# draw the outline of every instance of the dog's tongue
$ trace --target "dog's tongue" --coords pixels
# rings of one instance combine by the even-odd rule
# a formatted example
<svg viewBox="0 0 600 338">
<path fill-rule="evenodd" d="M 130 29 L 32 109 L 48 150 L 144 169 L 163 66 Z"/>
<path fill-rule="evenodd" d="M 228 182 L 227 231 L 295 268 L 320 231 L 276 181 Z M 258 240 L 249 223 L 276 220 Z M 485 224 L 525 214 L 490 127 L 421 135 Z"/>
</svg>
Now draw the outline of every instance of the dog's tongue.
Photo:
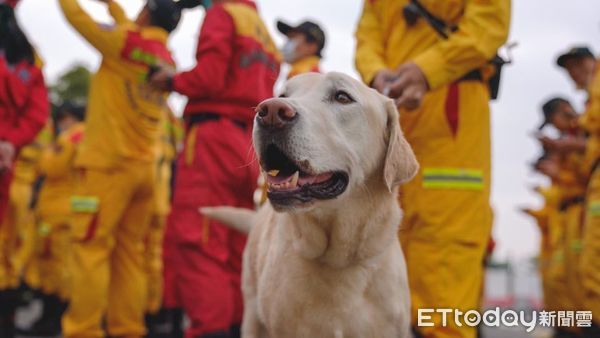
<svg viewBox="0 0 600 338">
<path fill-rule="evenodd" d="M 292 184 L 292 186 L 301 185 L 320 183 L 326 181 L 332 177 L 334 173 L 327 173 L 311 176 L 300 176 L 298 171 L 291 175 L 282 175 L 279 171 L 275 170 L 271 170 L 265 175 L 267 179 L 268 184 L 272 185 L 275 184 L 283 184 L 288 182 Z"/>
<path fill-rule="evenodd" d="M 314 176 L 300 177 L 298 183 L 299 185 L 312 184 L 325 182 L 333 176 L 333 173 L 326 173 L 317 175 Z"/>
</svg>

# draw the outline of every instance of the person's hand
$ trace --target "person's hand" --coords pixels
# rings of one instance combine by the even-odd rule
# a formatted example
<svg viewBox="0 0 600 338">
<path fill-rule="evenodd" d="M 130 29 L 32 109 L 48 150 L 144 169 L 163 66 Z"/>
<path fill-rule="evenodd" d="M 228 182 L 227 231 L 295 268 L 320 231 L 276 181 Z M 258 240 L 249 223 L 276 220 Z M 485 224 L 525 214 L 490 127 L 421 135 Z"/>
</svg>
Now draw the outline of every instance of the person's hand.
<svg viewBox="0 0 600 338">
<path fill-rule="evenodd" d="M 400 108 L 405 108 L 409 110 L 415 109 L 419 107 L 425 94 L 428 90 L 429 86 L 424 74 L 420 68 L 414 63 L 410 62 L 402 65 L 397 70 L 397 79 L 391 83 L 390 88 L 389 97 L 396 99 L 396 105 Z"/>
<path fill-rule="evenodd" d="M 556 150 L 562 153 L 566 153 L 579 151 L 583 151 L 585 148 L 586 140 L 580 137 L 574 136 L 564 136 L 556 140 L 554 143 Z"/>
<path fill-rule="evenodd" d="M 12 163 L 14 159 L 16 151 L 14 146 L 10 142 L 0 141 L 0 171 L 8 170 L 12 167 Z"/>
<path fill-rule="evenodd" d="M 585 141 L 582 142 L 581 138 L 570 136 L 564 136 L 556 139 L 552 139 L 545 136 L 540 136 L 538 139 L 542 144 L 545 149 L 548 149 L 562 153 L 567 153 L 579 150 L 579 148 L 584 147 Z M 583 144 L 583 146 L 579 145 Z"/>
<path fill-rule="evenodd" d="M 533 209 L 526 207 L 522 207 L 518 209 L 521 211 L 521 212 L 531 216 L 534 216 L 535 211 Z"/>
<path fill-rule="evenodd" d="M 398 73 L 392 70 L 388 69 L 384 69 L 377 72 L 370 86 L 376 89 L 380 93 L 386 96 L 388 96 L 390 88 L 391 83 L 398 78 Z"/>
<path fill-rule="evenodd" d="M 156 90 L 160 91 L 167 92 L 172 90 L 172 79 L 175 73 L 171 70 L 166 68 L 160 68 L 152 74 L 148 81 L 149 85 Z"/>
<path fill-rule="evenodd" d="M 556 161 L 550 160 L 544 160 L 539 163 L 538 168 L 539 172 L 545 175 L 554 180 L 560 179 L 559 178 L 560 171 L 560 167 L 559 165 Z"/>
<path fill-rule="evenodd" d="M 556 144 L 557 140 L 555 139 L 553 139 L 544 135 L 540 135 L 536 137 L 538 138 L 544 149 L 556 150 Z"/>
<path fill-rule="evenodd" d="M 530 187 L 531 191 L 535 192 L 539 194 L 543 193 L 542 192 L 542 187 L 538 185 L 535 185 Z"/>
</svg>

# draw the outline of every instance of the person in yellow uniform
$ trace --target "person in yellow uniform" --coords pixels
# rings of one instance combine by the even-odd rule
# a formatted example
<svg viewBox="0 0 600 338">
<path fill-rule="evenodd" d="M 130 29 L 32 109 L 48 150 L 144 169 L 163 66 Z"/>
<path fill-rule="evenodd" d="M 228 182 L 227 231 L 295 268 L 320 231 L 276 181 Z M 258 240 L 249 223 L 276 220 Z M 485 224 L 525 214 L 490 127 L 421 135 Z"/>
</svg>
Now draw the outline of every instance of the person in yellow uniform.
<svg viewBox="0 0 600 338">
<path fill-rule="evenodd" d="M 50 142 L 51 136 L 51 129 L 47 125 L 36 137 L 32 143 L 23 147 L 15 161 L 13 178 L 9 190 L 9 204 L 3 219 L 0 223 L 0 293 L 13 294 L 1 303 L 0 307 L 5 306 L 16 307 L 16 302 L 21 296 L 19 289 L 34 250 L 35 232 L 34 216 L 31 207 L 35 183 L 38 177 L 36 167 L 44 146 Z"/>
<path fill-rule="evenodd" d="M 174 62 L 166 45 L 169 34 L 178 24 L 182 12 L 171 0 L 148 0 L 135 21 L 119 19 L 114 26 L 99 25 L 81 8 L 77 0 L 59 0 L 60 5 L 67 20 L 103 57 L 101 66 L 92 79 L 85 121 L 85 134 L 75 159 L 75 165 L 78 169 L 76 194 L 71 198 L 72 217 L 71 301 L 62 321 L 63 337 L 93 337 L 116 336 L 139 337 L 145 335 L 144 316 L 147 295 L 146 286 L 147 278 L 144 265 L 144 240 L 150 224 L 150 216 L 154 206 L 155 167 L 160 131 L 167 109 L 165 93 L 154 90 L 147 85 L 146 79 L 153 69 L 161 67 L 174 67 Z M 114 16 L 123 12 L 115 1 L 105 0 Z"/>
<path fill-rule="evenodd" d="M 420 170 L 416 177 L 401 189 L 400 198 L 404 216 L 399 235 L 406 258 L 413 310 L 413 325 L 417 324 L 419 309 L 451 308 L 463 311 L 479 308 L 483 275 L 482 261 L 491 233 L 492 212 L 490 206 L 490 128 L 488 79 L 491 75 L 489 63 L 507 39 L 510 20 L 510 0 L 469 1 L 401 0 L 366 0 L 356 32 L 357 43 L 355 60 L 356 66 L 364 82 L 395 99 L 400 111 L 401 126 L 420 163 Z M 475 337 L 476 329 L 465 325 L 458 327 L 452 320 L 443 328 L 441 316 L 433 316 L 434 327 L 415 327 L 415 332 L 424 337 Z M 427 18 L 436 17 L 435 27 Z"/>
<path fill-rule="evenodd" d="M 291 68 L 287 76 L 288 79 L 300 74 L 310 72 L 320 72 L 320 63 L 322 56 L 322 52 L 325 46 L 326 41 L 324 32 L 318 24 L 310 21 L 306 21 L 294 27 L 282 21 L 277 21 L 277 30 L 286 36 L 287 40 L 281 51 L 284 61 L 289 64 Z"/>
<path fill-rule="evenodd" d="M 581 282 L 585 309 L 591 311 L 593 323 L 592 327 L 584 329 L 584 337 L 595 337 L 600 336 L 600 287 L 600 139 L 600 66 L 591 51 L 585 47 L 575 47 L 559 57 L 557 61 L 558 65 L 566 69 L 578 88 L 588 90 L 588 103 L 587 108 L 580 120 L 581 127 L 588 133 L 588 137 L 584 144 L 576 140 L 559 146 L 577 150 L 585 149 L 585 153 L 582 167 L 584 172 L 589 175 L 585 201 L 585 214 L 584 218 L 582 248 L 579 266 L 579 274 Z"/>
<path fill-rule="evenodd" d="M 39 336 L 56 336 L 60 334 L 60 320 L 70 296 L 70 280 L 67 265 L 70 249 L 70 228 L 71 216 L 70 199 L 74 192 L 76 171 L 74 161 L 77 149 L 84 135 L 84 107 L 67 101 L 59 107 L 55 116 L 56 125 L 59 134 L 55 142 L 45 149 L 38 164 L 38 171 L 44 178 L 39 194 L 35 210 L 37 225 L 37 244 L 34 253 L 35 266 L 39 280 L 39 289 L 42 295 L 43 307 L 42 317 L 34 323 L 30 333 Z"/>
<path fill-rule="evenodd" d="M 549 310 L 556 310 L 560 308 L 558 304 L 558 298 L 554 292 L 559 291 L 554 287 L 556 283 L 552 283 L 549 272 L 552 268 L 553 264 L 553 255 L 555 243 L 552 237 L 556 237 L 556 227 L 559 223 L 556 217 L 558 215 L 559 193 L 558 189 L 554 184 L 546 187 L 541 187 L 537 190 L 543 198 L 544 202 L 542 208 L 536 210 L 527 208 L 522 209 L 522 211 L 534 218 L 539 228 L 541 237 L 540 244 L 540 249 L 538 261 L 538 266 L 542 282 L 544 309 Z"/>
<path fill-rule="evenodd" d="M 548 208 L 548 253 L 543 275 L 547 294 L 552 296 L 545 299 L 545 310 L 552 311 L 576 311 L 585 310 L 581 292 L 581 282 L 578 277 L 578 266 L 580 258 L 581 244 L 581 219 L 584 185 L 577 182 L 577 176 L 572 167 L 578 163 L 551 149 L 548 156 L 538 162 L 537 168 L 539 172 L 549 177 L 552 183 L 551 188 L 543 192 Z M 575 337 L 579 334 L 580 328 L 574 327 L 554 327 L 555 337 Z"/>
<path fill-rule="evenodd" d="M 545 137 L 540 138 L 544 147 L 549 148 L 559 153 L 559 159 L 555 162 L 543 166 L 546 173 L 556 184 L 560 192 L 560 198 L 559 211 L 563 220 L 563 235 L 562 235 L 564 263 L 561 269 L 562 278 L 566 281 L 565 287 L 558 291 L 566 294 L 569 300 L 568 304 L 564 304 L 560 310 L 585 310 L 579 271 L 580 256 L 582 248 L 582 240 L 584 201 L 586 185 L 586 173 L 582 172 L 584 157 L 583 149 L 563 149 L 558 145 L 567 142 L 572 142 L 572 139 L 585 139 L 584 132 L 578 125 L 579 116 L 568 100 L 563 98 L 555 97 L 546 102 L 542 108 L 544 115 L 544 123 L 538 129 L 542 130 L 547 123 L 551 125 L 561 134 L 556 140 Z M 565 336 L 576 334 L 579 329 L 557 328 L 557 331 L 566 331 Z"/>
</svg>

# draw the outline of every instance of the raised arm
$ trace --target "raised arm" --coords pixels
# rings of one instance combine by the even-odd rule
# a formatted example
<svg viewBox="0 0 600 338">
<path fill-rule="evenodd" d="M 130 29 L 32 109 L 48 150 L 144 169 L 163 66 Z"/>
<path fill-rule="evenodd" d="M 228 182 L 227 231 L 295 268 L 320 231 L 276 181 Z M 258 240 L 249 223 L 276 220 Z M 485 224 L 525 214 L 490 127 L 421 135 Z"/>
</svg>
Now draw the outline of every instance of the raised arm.
<svg viewBox="0 0 600 338">
<path fill-rule="evenodd" d="M 127 16 L 124 10 L 123 9 L 116 1 L 112 0 L 105 0 L 105 1 L 108 5 L 109 14 L 112 16 L 115 21 L 116 24 L 119 25 L 127 24 L 132 22 Z"/>
<path fill-rule="evenodd" d="M 121 29 L 121 25 L 113 26 L 108 26 L 95 22 L 81 7 L 77 0 L 59 0 L 63 13 L 68 21 L 83 37 L 103 55 L 118 55 L 121 49 L 125 39 L 125 31 Z"/>
</svg>

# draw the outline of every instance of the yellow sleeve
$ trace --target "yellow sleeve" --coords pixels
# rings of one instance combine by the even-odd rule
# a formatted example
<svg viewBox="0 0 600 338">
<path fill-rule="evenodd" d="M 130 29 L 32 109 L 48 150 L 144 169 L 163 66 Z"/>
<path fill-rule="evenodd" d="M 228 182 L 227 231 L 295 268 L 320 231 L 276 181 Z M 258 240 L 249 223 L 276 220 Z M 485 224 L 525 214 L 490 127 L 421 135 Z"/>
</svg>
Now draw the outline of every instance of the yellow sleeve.
<svg viewBox="0 0 600 338">
<path fill-rule="evenodd" d="M 597 63 L 596 66 L 599 70 L 595 72 L 593 80 L 591 85 L 588 91 L 590 98 L 590 102 L 584 113 L 580 118 L 580 125 L 587 131 L 591 134 L 596 135 L 600 134 L 600 63 Z"/>
<path fill-rule="evenodd" d="M 104 56 L 115 56 L 119 54 L 124 43 L 125 39 L 125 32 L 120 25 L 112 27 L 103 25 L 96 22 L 82 9 L 77 0 L 59 0 L 63 12 L 66 18 L 71 25 L 93 46 Z"/>
<path fill-rule="evenodd" d="M 493 58 L 496 52 L 507 40 L 510 21 L 510 0 L 467 0 L 464 14 L 458 23 L 458 30 L 450 35 L 448 39 L 439 42 L 416 57 L 413 61 L 423 70 L 431 89 L 440 87 L 458 79 L 470 71 L 482 67 Z"/>
<path fill-rule="evenodd" d="M 68 175 L 72 169 L 75 153 L 75 145 L 70 142 L 64 137 L 60 137 L 55 145 L 46 148 L 39 162 L 39 172 L 49 178 L 59 178 Z"/>
<path fill-rule="evenodd" d="M 130 23 L 132 22 L 127 16 L 125 12 L 121 6 L 115 1 L 113 0 L 109 0 L 108 3 L 108 7 L 109 13 L 113 18 L 116 24 L 119 25 Z"/>
<path fill-rule="evenodd" d="M 387 68 L 384 57 L 385 50 L 382 32 L 379 18 L 375 8 L 376 4 L 369 0 L 365 0 L 363 10 L 355 35 L 357 44 L 356 46 L 355 65 L 363 80 L 366 84 L 371 84 L 377 72 Z"/>
</svg>

